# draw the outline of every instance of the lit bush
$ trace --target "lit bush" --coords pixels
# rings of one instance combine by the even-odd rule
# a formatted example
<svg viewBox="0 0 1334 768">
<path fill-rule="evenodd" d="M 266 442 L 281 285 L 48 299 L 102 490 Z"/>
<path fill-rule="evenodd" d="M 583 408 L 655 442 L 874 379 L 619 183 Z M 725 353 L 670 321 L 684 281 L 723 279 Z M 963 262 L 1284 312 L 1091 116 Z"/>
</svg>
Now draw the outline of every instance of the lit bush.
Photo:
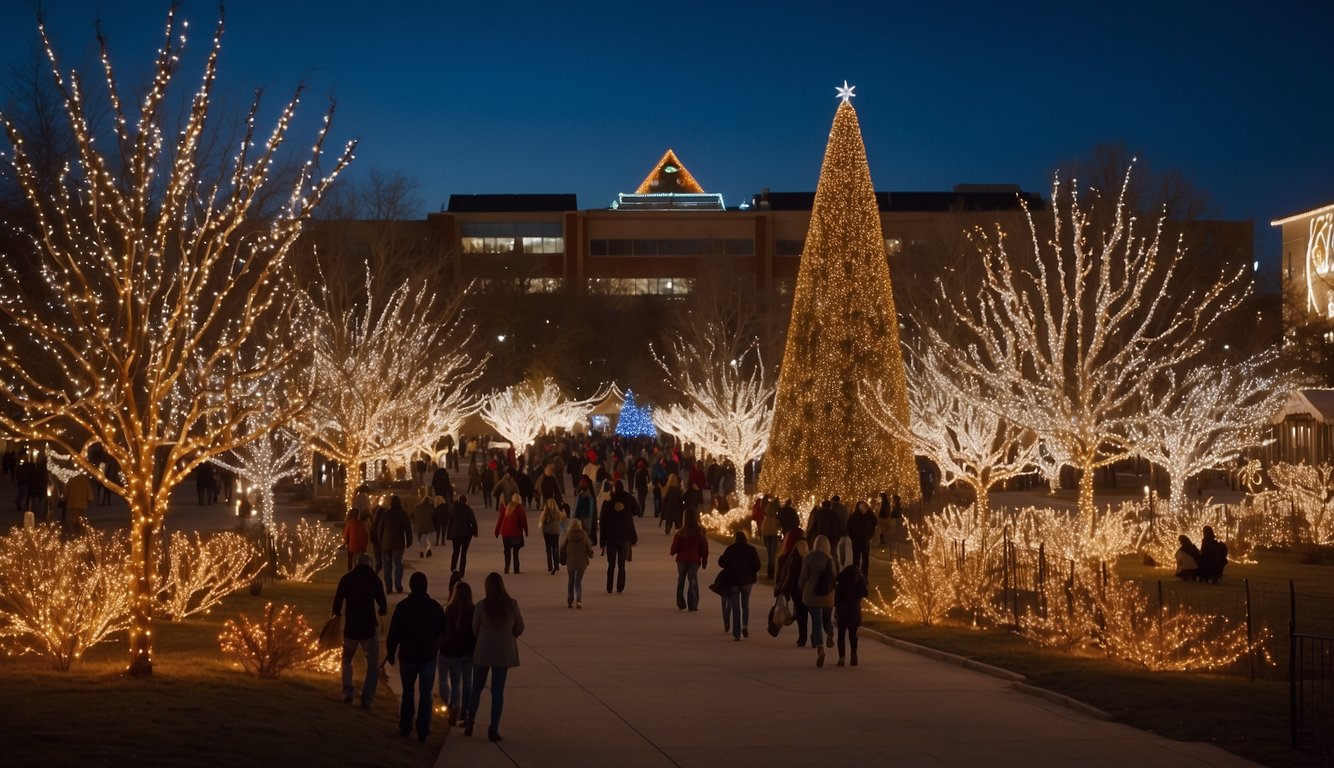
<svg viewBox="0 0 1334 768">
<path fill-rule="evenodd" d="M 128 546 L 123 533 L 108 537 L 86 527 L 78 536 L 64 540 L 57 525 L 40 525 L 33 529 L 15 528 L 0 540 L 0 643 L 8 653 L 34 654 L 47 658 L 56 669 L 66 670 L 90 647 L 128 627 L 132 598 L 128 564 Z"/>
<path fill-rule="evenodd" d="M 300 667 L 328 670 L 334 656 L 341 656 L 341 649 L 320 650 L 317 634 L 302 615 L 289 605 L 284 605 L 275 612 L 270 602 L 265 606 L 263 618 L 255 623 L 242 614 L 236 621 L 228 619 L 219 638 L 222 651 L 234 655 L 247 673 L 263 678 L 278 678 L 285 670 Z"/>
<path fill-rule="evenodd" d="M 895 592 L 893 602 L 887 602 L 877 589 L 877 600 L 870 603 L 870 610 L 877 615 L 905 617 L 926 626 L 940 623 L 955 606 L 955 594 L 949 582 L 947 567 L 948 555 L 941 543 L 927 530 L 909 524 L 907 531 L 912 548 L 912 557 L 896 559 L 891 562 L 892 575 Z"/>
<path fill-rule="evenodd" d="M 275 549 L 277 575 L 281 578 L 297 582 L 308 582 L 319 572 L 333 563 L 342 544 L 342 537 L 330 527 L 307 522 L 303 517 L 298 523 L 294 531 L 285 525 L 279 525 L 275 533 L 273 545 Z"/>
<path fill-rule="evenodd" d="M 191 537 L 177 530 L 171 534 L 169 545 L 165 549 L 165 572 L 161 602 L 161 612 L 175 622 L 194 614 L 208 611 L 227 596 L 243 588 L 260 575 L 263 565 L 260 550 L 250 541 L 237 533 L 221 533 L 206 537 L 196 533 Z"/>
</svg>

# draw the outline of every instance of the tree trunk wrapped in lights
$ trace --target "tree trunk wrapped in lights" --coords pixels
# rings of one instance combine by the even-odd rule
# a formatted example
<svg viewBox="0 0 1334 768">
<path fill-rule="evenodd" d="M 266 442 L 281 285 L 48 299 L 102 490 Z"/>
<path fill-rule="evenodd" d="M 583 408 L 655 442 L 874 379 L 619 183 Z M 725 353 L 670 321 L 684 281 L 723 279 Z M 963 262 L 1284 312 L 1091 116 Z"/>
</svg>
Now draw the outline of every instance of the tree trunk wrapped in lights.
<svg viewBox="0 0 1334 768">
<path fill-rule="evenodd" d="M 82 470 L 128 501 L 131 514 L 131 575 L 135 597 L 129 638 L 131 675 L 152 674 L 152 621 L 159 592 L 156 549 L 172 489 L 201 463 L 287 421 L 305 405 L 301 396 L 288 398 L 266 418 L 254 419 L 265 404 L 245 398 L 240 382 L 280 372 L 297 350 L 284 339 L 291 296 L 282 274 L 290 250 L 334 179 L 351 159 L 352 143 L 330 162 L 323 158 L 332 109 L 318 131 L 309 157 L 284 184 L 285 199 L 262 217 L 258 207 L 265 200 L 300 97 L 300 90 L 282 109 L 269 136 L 257 134 L 258 97 L 253 104 L 229 162 L 209 157 L 209 117 L 224 24 L 219 19 L 198 89 L 181 114 L 171 86 L 182 60 L 183 26 L 172 9 L 145 94 L 128 101 L 120 90 L 103 42 L 102 61 L 110 110 L 109 135 L 94 143 L 96 118 L 78 74 L 63 75 L 43 26 L 39 28 L 77 147 L 72 170 L 44 194 L 21 131 L 4 119 L 18 181 L 36 222 L 27 234 L 35 269 L 21 274 L 12 259 L 0 276 L 0 313 L 8 322 L 0 331 L 0 392 L 8 406 L 0 412 L 0 427 L 23 440 L 47 443 L 72 457 Z M 90 458 L 95 445 L 121 469 L 118 481 L 108 478 Z"/>
<path fill-rule="evenodd" d="M 1221 316 L 1237 305 L 1239 273 L 1199 287 L 1185 286 L 1173 276 L 1186 255 L 1180 244 L 1164 249 L 1161 219 L 1146 233 L 1125 207 L 1124 196 L 1130 178 L 1128 173 L 1108 231 L 1091 232 L 1091 214 L 1082 208 L 1077 194 L 1063 192 L 1059 181 L 1053 185 L 1054 232 L 1045 237 L 1027 210 L 1033 257 L 1030 267 L 1008 250 L 1004 231 L 976 233 L 986 273 L 977 295 L 950 299 L 966 340 L 953 348 L 932 331 L 933 347 L 944 352 L 952 365 L 986 385 L 985 398 L 1012 421 L 1032 429 L 1060 460 L 1069 462 L 1079 473 L 1079 510 L 1089 519 L 1094 518 L 1093 487 L 1095 471 L 1133 454 L 1130 432 L 1140 404 L 1159 375 L 1197 365 L 1206 349 L 1207 333 Z"/>
<path fill-rule="evenodd" d="M 346 468 L 345 509 L 351 508 L 362 467 L 381 459 L 399 460 L 454 429 L 477 406 L 467 390 L 482 372 L 486 360 L 474 361 L 465 350 L 474 330 L 460 322 L 458 300 L 441 304 L 425 285 L 402 284 L 377 305 L 373 275 L 367 274 L 363 301 L 342 311 L 328 294 L 306 297 L 313 325 L 311 343 L 314 398 L 297 425 L 316 450 Z"/>
<path fill-rule="evenodd" d="M 760 491 L 799 501 L 839 494 L 848 499 L 871 497 L 883 491 L 909 501 L 920 498 L 920 482 L 908 441 L 867 417 L 859 387 L 881 385 L 899 423 L 908 423 L 909 412 L 899 330 L 878 207 L 855 109 L 846 101 L 838 107 L 831 130 L 793 296 L 792 314 L 779 374 L 772 426 L 759 481 Z"/>
</svg>

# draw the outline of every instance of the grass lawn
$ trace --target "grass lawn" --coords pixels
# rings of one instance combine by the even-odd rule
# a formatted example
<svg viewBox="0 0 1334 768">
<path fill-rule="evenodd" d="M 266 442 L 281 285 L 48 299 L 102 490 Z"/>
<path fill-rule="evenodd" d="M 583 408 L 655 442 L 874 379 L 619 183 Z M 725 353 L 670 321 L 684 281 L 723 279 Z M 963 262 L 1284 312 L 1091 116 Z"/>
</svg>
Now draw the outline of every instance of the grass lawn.
<svg viewBox="0 0 1334 768">
<path fill-rule="evenodd" d="M 144 681 L 122 677 L 128 651 L 123 637 L 92 648 L 84 661 L 66 673 L 54 671 L 33 656 L 0 659 L 0 737 L 6 766 L 100 765 L 175 766 L 186 762 L 203 765 L 244 764 L 371 766 L 431 766 L 445 739 L 441 725 L 426 744 L 397 735 L 397 699 L 381 681 L 374 706 L 369 711 L 342 704 L 338 675 L 293 671 L 274 681 L 247 676 L 219 650 L 217 638 L 226 619 L 242 613 L 259 618 L 266 602 L 293 604 L 317 629 L 327 617 L 337 579 L 344 570 L 340 561 L 310 584 L 266 583 L 262 595 L 234 594 L 210 614 L 177 623 L 158 621 L 154 676 Z M 357 684 L 364 668 L 358 658 Z"/>
<path fill-rule="evenodd" d="M 1208 742 L 1271 767 L 1329 765 L 1328 759 L 1291 750 L 1287 686 L 1282 669 L 1269 668 L 1265 677 L 1253 682 L 1244 677 L 1193 673 L 1153 673 L 1134 665 L 1093 655 L 1081 655 L 1041 648 L 1003 630 L 977 630 L 960 626 L 928 627 L 872 618 L 867 625 L 900 639 L 985 662 L 1026 676 L 1030 684 L 1064 694 L 1106 711 L 1118 721 L 1178 740 Z M 1256 566 L 1229 566 L 1224 584 L 1182 584 L 1172 579 L 1169 571 L 1142 566 L 1135 557 L 1120 562 L 1116 570 L 1122 577 L 1140 580 L 1151 594 L 1157 580 L 1164 580 L 1164 588 L 1199 606 L 1235 606 L 1244 593 L 1240 580 L 1249 579 L 1258 614 L 1271 614 L 1270 629 L 1281 641 L 1287 631 L 1285 622 L 1288 578 L 1294 579 L 1298 593 L 1309 596 L 1307 611 L 1316 611 L 1334 596 L 1334 567 L 1304 564 L 1293 553 L 1259 552 Z M 888 561 L 873 560 L 871 584 L 887 596 L 891 594 Z M 1281 598 L 1282 605 L 1259 610 L 1260 601 Z"/>
</svg>

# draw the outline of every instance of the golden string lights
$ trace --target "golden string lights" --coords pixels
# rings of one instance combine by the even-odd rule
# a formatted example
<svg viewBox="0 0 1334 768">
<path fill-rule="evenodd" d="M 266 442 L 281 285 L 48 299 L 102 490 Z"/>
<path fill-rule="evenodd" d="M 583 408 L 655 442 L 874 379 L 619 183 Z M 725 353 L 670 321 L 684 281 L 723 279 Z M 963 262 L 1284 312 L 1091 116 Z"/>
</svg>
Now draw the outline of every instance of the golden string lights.
<svg viewBox="0 0 1334 768">
<path fill-rule="evenodd" d="M 333 563 L 342 544 L 342 539 L 332 528 L 308 521 L 302 517 L 293 530 L 282 523 L 275 530 L 273 545 L 275 549 L 277 574 L 280 578 L 297 582 L 309 582 L 319 572 Z"/>
<path fill-rule="evenodd" d="M 867 417 L 859 387 L 882 385 L 899 423 L 908 423 L 908 404 L 898 324 L 880 218 L 856 111 L 845 100 L 837 109 L 826 150 L 793 296 L 792 313 L 777 387 L 771 431 L 759 482 L 760 490 L 784 498 L 803 499 L 840 494 L 849 499 L 871 497 L 881 492 L 899 495 L 906 503 L 920 497 L 920 486 L 912 450 L 905 439 Z"/>
<path fill-rule="evenodd" d="M 486 399 L 480 410 L 481 417 L 512 443 L 516 452 L 521 453 L 545 430 L 570 427 L 586 418 L 599 401 L 605 398 L 608 390 L 604 387 L 592 397 L 580 400 L 567 399 L 554 380 L 548 377 L 539 381 L 519 383 L 493 393 Z"/>
<path fill-rule="evenodd" d="M 244 615 L 238 616 L 237 620 L 228 619 L 219 638 L 221 650 L 236 657 L 241 667 L 249 674 L 264 678 L 276 678 L 289 669 L 296 667 L 314 668 L 321 671 L 336 670 L 341 649 L 321 650 L 317 635 L 305 617 L 289 605 L 283 605 L 275 612 L 272 602 L 265 605 L 263 617 L 256 622 Z"/>
<path fill-rule="evenodd" d="M 57 669 L 66 670 L 90 647 L 129 627 L 134 596 L 125 577 L 128 555 L 124 534 L 108 537 L 87 527 L 71 539 L 62 538 L 60 526 L 47 524 L 29 528 L 15 527 L 0 540 L 0 646 L 9 654 L 32 654 L 44 657 Z"/>
<path fill-rule="evenodd" d="M 250 541 L 237 533 L 225 532 L 204 536 L 197 532 L 192 535 L 173 530 L 166 551 L 166 574 L 162 590 L 161 612 L 175 622 L 198 613 L 207 613 L 229 595 L 243 588 L 260 575 L 263 565 L 262 552 Z"/>
<path fill-rule="evenodd" d="M 95 141 L 95 118 L 78 73 L 63 74 L 44 28 L 39 31 L 73 139 L 75 155 L 60 179 L 41 179 L 20 128 L 0 115 L 32 224 L 24 228 L 29 253 L 6 261 L 0 273 L 0 318 L 0 428 L 26 441 L 47 443 L 72 459 L 84 472 L 127 500 L 131 512 L 130 567 L 134 598 L 129 638 L 131 675 L 152 674 L 153 622 L 159 591 L 156 549 L 172 489 L 198 465 L 290 420 L 306 403 L 294 395 L 257 419 L 262 404 L 235 395 L 233 383 L 285 370 L 298 349 L 283 336 L 294 295 L 282 274 L 290 251 L 332 182 L 352 159 L 353 143 L 324 160 L 331 111 L 317 132 L 309 156 L 287 183 L 286 201 L 261 218 L 258 203 L 276 178 L 275 168 L 300 100 L 300 90 L 283 106 L 268 137 L 257 135 L 258 98 L 253 102 L 233 156 L 222 164 L 207 155 L 209 122 L 224 24 L 219 18 L 198 87 L 181 116 L 174 94 L 185 37 L 173 6 L 145 93 L 138 99 L 124 99 L 103 38 L 101 53 L 112 140 Z M 119 469 L 119 479 L 106 477 L 89 455 L 96 444 Z M 36 281 L 17 266 L 34 263 Z"/>
</svg>

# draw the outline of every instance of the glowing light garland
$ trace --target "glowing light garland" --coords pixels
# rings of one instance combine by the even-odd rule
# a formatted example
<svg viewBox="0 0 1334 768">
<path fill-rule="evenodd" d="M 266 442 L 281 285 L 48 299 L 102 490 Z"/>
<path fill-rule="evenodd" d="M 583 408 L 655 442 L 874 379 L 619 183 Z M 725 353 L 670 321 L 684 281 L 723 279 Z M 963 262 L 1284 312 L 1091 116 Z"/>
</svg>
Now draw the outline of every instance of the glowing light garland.
<svg viewBox="0 0 1334 768">
<path fill-rule="evenodd" d="M 245 481 L 256 494 L 258 516 L 265 529 L 272 531 L 274 523 L 275 495 L 274 491 L 279 482 L 286 478 L 300 478 L 306 469 L 302 461 L 308 452 L 308 447 L 293 430 L 283 427 L 271 430 L 245 445 L 231 450 L 230 461 L 221 457 L 213 457 L 210 462 L 229 471 Z"/>
<path fill-rule="evenodd" d="M 297 425 L 316 451 L 346 466 L 345 506 L 351 509 L 358 473 L 378 460 L 401 461 L 458 428 L 464 418 L 478 408 L 468 389 L 483 371 L 485 359 L 475 362 L 463 351 L 475 329 L 460 322 L 457 302 L 440 306 L 426 285 L 401 284 L 377 307 L 372 276 L 367 273 L 365 303 L 338 314 L 328 300 L 305 297 L 314 327 L 310 342 L 313 359 L 310 371 L 315 397 Z"/>
<path fill-rule="evenodd" d="M 172 9 L 147 91 L 128 114 L 103 38 L 101 57 L 115 140 L 95 144 L 95 119 L 78 74 L 63 75 L 44 26 L 39 31 L 75 142 L 76 160 L 52 188 L 42 183 L 18 126 L 0 115 L 12 152 L 11 159 L 36 227 L 26 233 L 41 281 L 36 285 L 16 272 L 17 260 L 7 260 L 0 274 L 0 312 L 10 323 L 0 334 L 0 396 L 10 407 L 0 411 L 0 427 L 26 441 L 51 443 L 92 477 L 128 501 L 132 517 L 130 570 L 135 594 L 129 642 L 131 675 L 152 674 L 152 622 L 158 591 L 155 548 L 172 489 L 200 463 L 284 422 L 305 405 L 299 397 L 290 399 L 265 423 L 250 421 L 257 405 L 232 397 L 228 382 L 283 369 L 295 352 L 280 339 L 291 294 L 281 275 L 283 264 L 315 207 L 352 158 L 353 142 L 338 153 L 327 175 L 320 176 L 332 109 L 319 129 L 308 157 L 292 176 L 286 201 L 260 221 L 257 210 L 300 101 L 300 89 L 283 108 L 269 137 L 256 136 L 257 99 L 248 113 L 237 152 L 220 174 L 206 156 L 207 128 L 224 23 L 220 16 L 197 91 L 176 128 L 179 100 L 169 98 L 185 40 Z M 120 480 L 108 479 L 88 457 L 94 443 L 120 468 Z M 264 336 L 263 352 L 242 369 L 235 363 L 242 349 Z M 214 371 L 224 386 L 211 389 Z"/>
<path fill-rule="evenodd" d="M 310 522 L 302 517 L 293 531 L 284 524 L 279 524 L 274 535 L 277 575 L 281 578 L 296 582 L 309 582 L 319 572 L 333 563 L 343 542 L 341 536 L 330 527 Z"/>
<path fill-rule="evenodd" d="M 846 101 L 838 106 L 829 138 L 793 296 L 792 313 L 777 386 L 773 420 L 758 487 L 766 493 L 795 500 L 839 494 L 848 499 L 873 497 L 881 492 L 898 495 L 907 503 L 920 498 L 920 485 L 912 449 L 903 438 L 867 418 L 858 387 L 882 385 L 900 423 L 908 423 L 909 413 L 898 324 L 879 212 L 856 112 Z"/>
<path fill-rule="evenodd" d="M 74 538 L 63 540 L 59 526 L 48 524 L 29 529 L 15 527 L 0 540 L 0 646 L 9 654 L 34 654 L 46 658 L 56 669 L 66 670 L 90 647 L 129 627 L 134 597 L 125 576 L 129 550 L 123 533 L 108 537 L 87 527 Z"/>
<path fill-rule="evenodd" d="M 986 386 L 985 398 L 1014 423 L 1031 428 L 1061 461 L 1067 461 L 1079 471 L 1079 508 L 1092 519 L 1094 471 L 1134 453 L 1128 433 L 1155 380 L 1166 372 L 1186 370 L 1205 350 L 1206 331 L 1240 301 L 1233 290 L 1242 272 L 1196 292 L 1176 284 L 1175 271 L 1185 257 L 1180 241 L 1168 254 L 1161 249 L 1163 218 L 1146 237 L 1126 208 L 1127 173 L 1109 231 L 1089 232 L 1090 218 L 1075 193 L 1064 194 L 1058 179 L 1053 185 L 1054 233 L 1045 242 L 1025 205 L 1035 260 L 1031 269 L 1019 268 L 1007 250 L 1005 231 L 975 232 L 986 272 L 975 303 L 951 299 L 952 308 L 971 338 L 953 348 L 931 330 L 932 344 L 952 365 Z"/>
</svg>

